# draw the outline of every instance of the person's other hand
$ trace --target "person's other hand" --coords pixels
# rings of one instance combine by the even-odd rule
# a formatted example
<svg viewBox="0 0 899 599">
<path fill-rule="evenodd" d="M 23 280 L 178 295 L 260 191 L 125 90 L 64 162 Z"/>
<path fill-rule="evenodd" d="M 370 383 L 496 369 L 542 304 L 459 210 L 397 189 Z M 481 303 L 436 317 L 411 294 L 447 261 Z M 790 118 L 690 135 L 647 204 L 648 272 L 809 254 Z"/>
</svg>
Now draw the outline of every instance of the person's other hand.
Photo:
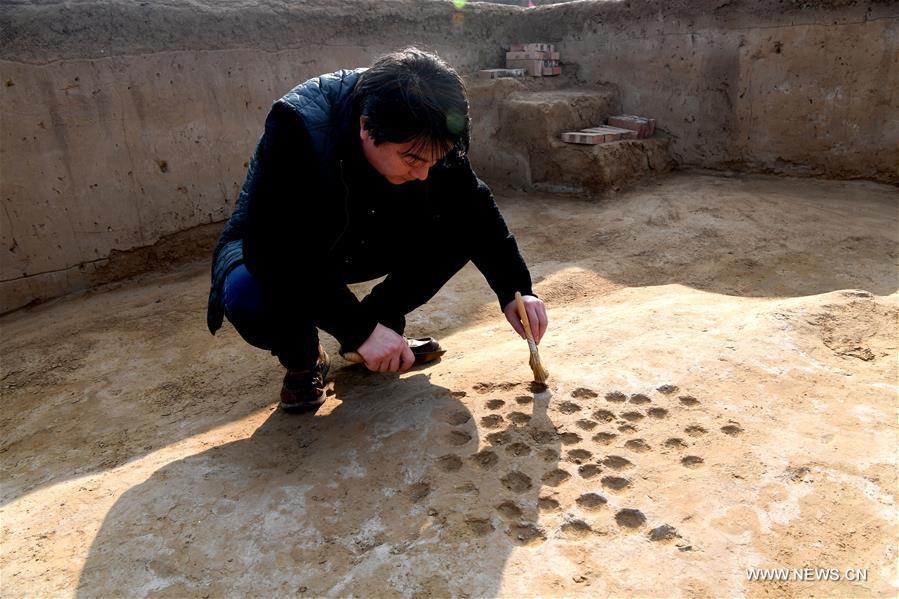
<svg viewBox="0 0 899 599">
<path fill-rule="evenodd" d="M 536 343 L 539 344 L 548 327 L 548 318 L 544 302 L 539 298 L 529 295 L 523 295 L 522 298 L 530 324 L 532 334 Z M 518 312 L 516 301 L 514 299 L 507 304 L 503 310 L 504 314 L 514 330 L 524 339 L 526 338 L 525 331 Z"/>
<path fill-rule="evenodd" d="M 405 338 L 389 328 L 378 323 L 368 339 L 357 349 L 357 353 L 363 358 L 366 366 L 370 370 L 380 372 L 404 372 L 412 366 L 415 358 Z"/>
</svg>

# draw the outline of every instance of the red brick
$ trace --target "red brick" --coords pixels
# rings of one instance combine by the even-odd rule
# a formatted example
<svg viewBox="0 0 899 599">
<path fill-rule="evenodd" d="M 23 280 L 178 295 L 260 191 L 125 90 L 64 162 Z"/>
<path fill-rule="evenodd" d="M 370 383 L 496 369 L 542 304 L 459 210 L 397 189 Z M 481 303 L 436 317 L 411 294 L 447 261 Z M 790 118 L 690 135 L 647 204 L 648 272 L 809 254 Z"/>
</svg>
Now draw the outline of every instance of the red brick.
<svg viewBox="0 0 899 599">
<path fill-rule="evenodd" d="M 555 48 L 553 44 L 543 43 L 529 43 L 525 45 L 525 51 L 555 52 Z"/>
<path fill-rule="evenodd" d="M 527 73 L 525 69 L 520 69 L 516 68 L 512 69 L 505 68 L 503 69 L 486 69 L 478 71 L 478 77 L 488 79 L 516 77 L 524 77 Z"/>
<path fill-rule="evenodd" d="M 604 142 L 615 141 L 621 139 L 636 138 L 636 133 L 631 130 L 616 127 L 602 126 L 590 128 L 582 130 L 583 132 L 597 134 L 601 134 L 605 136 Z"/>
<path fill-rule="evenodd" d="M 506 53 L 506 59 L 511 60 L 546 59 L 549 53 L 545 52 L 525 51 L 510 51 Z"/>
<path fill-rule="evenodd" d="M 608 125 L 620 127 L 632 130 L 636 132 L 639 138 L 649 137 L 653 134 L 655 125 L 655 119 L 633 115 L 617 115 L 608 118 Z"/>
<path fill-rule="evenodd" d="M 575 132 L 565 132 L 560 135 L 563 142 L 587 145 L 595 145 L 606 141 L 606 137 L 603 133 L 599 133 L 580 131 Z"/>
<path fill-rule="evenodd" d="M 522 68 L 527 70 L 528 75 L 535 76 L 542 76 L 543 62 L 542 60 L 507 60 L 507 68 Z"/>
<path fill-rule="evenodd" d="M 625 128 L 615 126 L 607 125 L 600 125 L 584 129 L 587 130 L 601 130 L 610 132 L 615 133 L 621 133 L 626 134 L 630 137 L 635 137 L 633 130 Z"/>
</svg>

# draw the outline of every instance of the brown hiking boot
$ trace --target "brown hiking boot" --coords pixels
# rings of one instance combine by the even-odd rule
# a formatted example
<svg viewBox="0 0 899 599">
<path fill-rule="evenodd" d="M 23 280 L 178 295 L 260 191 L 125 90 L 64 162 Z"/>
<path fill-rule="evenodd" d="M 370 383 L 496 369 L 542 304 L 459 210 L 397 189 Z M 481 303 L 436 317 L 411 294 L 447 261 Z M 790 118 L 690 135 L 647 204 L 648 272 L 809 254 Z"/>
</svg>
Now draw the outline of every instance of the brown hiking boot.
<svg viewBox="0 0 899 599">
<path fill-rule="evenodd" d="M 418 365 L 428 363 L 438 359 L 446 353 L 437 340 L 432 337 L 424 338 L 406 338 L 415 359 L 414 365 Z"/>
<path fill-rule="evenodd" d="M 318 360 L 314 368 L 309 370 L 289 370 L 285 376 L 281 391 L 279 407 L 286 412 L 291 413 L 315 412 L 325 402 L 325 379 L 330 367 L 330 359 L 327 353 L 320 346 Z"/>
</svg>

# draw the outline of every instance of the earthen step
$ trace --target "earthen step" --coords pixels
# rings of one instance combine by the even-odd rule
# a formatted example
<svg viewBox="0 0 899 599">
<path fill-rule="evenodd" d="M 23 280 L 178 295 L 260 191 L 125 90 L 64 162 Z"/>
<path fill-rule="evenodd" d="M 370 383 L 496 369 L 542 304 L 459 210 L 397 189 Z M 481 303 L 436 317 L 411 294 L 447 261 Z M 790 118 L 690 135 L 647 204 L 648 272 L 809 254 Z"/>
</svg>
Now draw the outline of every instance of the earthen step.
<svg viewBox="0 0 899 599">
<path fill-rule="evenodd" d="M 644 139 L 630 139 L 594 145 L 571 145 L 556 140 L 542 157 L 531 156 L 530 165 L 531 183 L 538 187 L 559 187 L 573 190 L 600 191 L 612 187 L 636 182 L 669 171 L 674 165 L 669 152 L 669 138 L 657 133 L 655 137 Z"/>
<path fill-rule="evenodd" d="M 566 87 L 569 83 L 547 89 L 547 80 L 525 79 L 477 80 L 469 87 L 473 114 L 471 157 L 478 173 L 489 183 L 505 183 L 519 188 L 548 187 L 581 191 L 597 191 L 645 178 L 669 170 L 673 164 L 668 151 L 668 139 L 659 132 L 652 138 L 608 142 L 594 146 L 577 146 L 563 143 L 559 136 L 566 131 L 576 131 L 605 124 L 607 118 L 622 113 L 617 87 L 612 85 L 586 89 Z"/>
<path fill-rule="evenodd" d="M 608 115 L 618 112 L 620 104 L 616 87 L 593 89 L 563 89 L 540 91 L 519 91 L 511 93 L 499 106 L 499 134 L 504 141 L 543 145 L 548 145 L 550 138 L 557 138 L 560 132 L 583 129 L 603 122 Z"/>
</svg>

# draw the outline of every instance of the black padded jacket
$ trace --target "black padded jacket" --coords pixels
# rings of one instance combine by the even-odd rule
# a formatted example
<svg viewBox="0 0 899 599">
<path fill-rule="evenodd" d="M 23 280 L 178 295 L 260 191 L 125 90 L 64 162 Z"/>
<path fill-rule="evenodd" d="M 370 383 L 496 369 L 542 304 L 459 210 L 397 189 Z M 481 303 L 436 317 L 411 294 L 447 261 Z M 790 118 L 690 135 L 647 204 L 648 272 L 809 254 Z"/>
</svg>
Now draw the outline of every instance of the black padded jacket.
<svg viewBox="0 0 899 599">
<path fill-rule="evenodd" d="M 266 120 L 265 131 L 256 148 L 238 202 L 214 249 L 207 321 L 213 335 L 223 321 L 222 286 L 226 275 L 241 262 L 260 281 L 266 299 L 280 315 L 312 316 L 318 326 L 336 337 L 343 347 L 353 350 L 363 343 L 378 322 L 390 323 L 438 291 L 445 277 L 433 266 L 461 257 L 474 262 L 496 294 L 501 308 L 514 298 L 514 291 L 533 294 L 530 274 L 488 187 L 476 177 L 467 159 L 440 162 L 431 169 L 427 180 L 393 186 L 375 172 L 360 153 L 358 121 L 350 102 L 351 91 L 363 69 L 326 74 L 303 83 L 275 102 Z M 388 274 L 360 303 L 346 283 L 372 279 Z"/>
</svg>

